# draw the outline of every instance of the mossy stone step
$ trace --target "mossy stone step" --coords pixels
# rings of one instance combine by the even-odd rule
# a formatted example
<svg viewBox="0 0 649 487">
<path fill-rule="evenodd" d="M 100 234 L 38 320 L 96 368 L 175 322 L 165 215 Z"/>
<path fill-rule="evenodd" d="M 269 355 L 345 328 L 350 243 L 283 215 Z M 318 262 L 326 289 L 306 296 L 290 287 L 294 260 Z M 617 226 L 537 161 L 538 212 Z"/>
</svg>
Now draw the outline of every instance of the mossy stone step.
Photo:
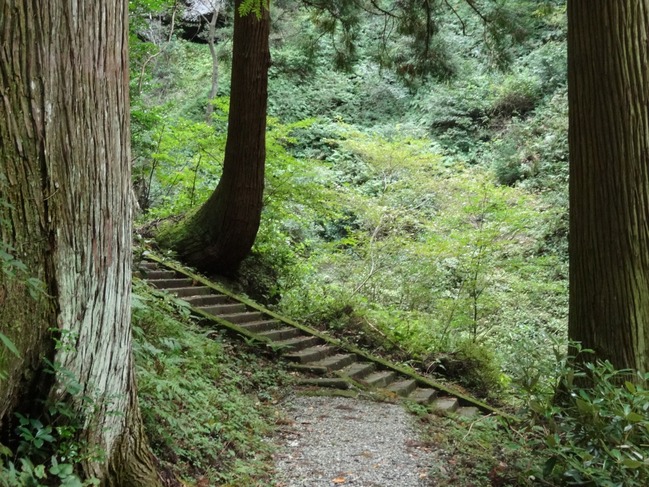
<svg viewBox="0 0 649 487">
<path fill-rule="evenodd" d="M 430 402 L 437 397 L 438 393 L 435 389 L 429 388 L 417 388 L 409 394 L 408 399 L 419 404 L 425 405 L 430 403 Z"/>
<path fill-rule="evenodd" d="M 273 341 L 270 345 L 277 348 L 281 350 L 292 351 L 298 351 L 303 350 L 310 347 L 318 345 L 320 343 L 320 339 L 314 336 L 297 336 L 297 337 L 286 340 Z"/>
<path fill-rule="evenodd" d="M 355 380 L 361 379 L 369 374 L 375 370 L 375 364 L 368 362 L 356 362 L 351 364 L 339 371 L 340 376 L 348 377 Z"/>
<path fill-rule="evenodd" d="M 328 374 L 328 368 L 321 366 L 316 366 L 309 364 L 293 363 L 289 363 L 288 368 L 297 372 L 309 374 L 320 375 L 322 376 Z"/>
<path fill-rule="evenodd" d="M 205 306 L 210 306 L 223 304 L 227 304 L 232 302 L 232 298 L 228 296 L 221 294 L 208 294 L 206 295 L 201 295 L 184 297 L 183 299 L 188 302 L 192 306 L 196 307 Z"/>
<path fill-rule="evenodd" d="M 323 359 L 333 352 L 333 348 L 326 345 L 319 345 L 311 347 L 296 352 L 288 353 L 283 356 L 289 360 L 294 361 L 302 364 L 306 364 L 311 362 L 315 362 Z"/>
<path fill-rule="evenodd" d="M 206 286 L 189 286 L 185 287 L 169 288 L 164 289 L 165 291 L 175 295 L 184 299 L 187 297 L 202 296 L 210 295 L 212 293 L 212 289 Z"/>
<path fill-rule="evenodd" d="M 139 274 L 141 278 L 149 280 L 171 279 L 175 278 L 177 274 L 175 271 L 169 270 L 145 269 L 140 269 Z"/>
<path fill-rule="evenodd" d="M 230 303 L 226 304 L 222 304 L 203 306 L 198 306 L 198 308 L 205 312 L 218 316 L 224 315 L 228 315 L 246 312 L 246 305 L 239 303 Z"/>
<path fill-rule="evenodd" d="M 392 383 L 388 386 L 388 390 L 400 396 L 405 397 L 407 396 L 417 388 L 417 384 L 415 380 L 409 379 L 407 380 L 400 380 Z"/>
<path fill-rule="evenodd" d="M 310 365 L 318 367 L 324 367 L 328 372 L 333 371 L 341 369 L 349 365 L 354 362 L 355 356 L 351 354 L 337 354 L 325 358 L 316 362 L 311 363 Z"/>
<path fill-rule="evenodd" d="M 368 386 L 378 388 L 386 387 L 396 379 L 397 375 L 394 371 L 379 371 L 373 373 L 362 379 L 362 382 L 366 383 Z"/>
<path fill-rule="evenodd" d="M 194 283 L 193 279 L 187 278 L 172 278 L 170 279 L 161 279 L 147 280 L 150 284 L 158 289 L 162 289 L 169 290 L 177 288 L 191 287 Z"/>
<path fill-rule="evenodd" d="M 460 405 L 458 399 L 453 397 L 441 397 L 433 401 L 432 407 L 437 410 L 443 412 L 453 412 L 457 411 Z"/>
<path fill-rule="evenodd" d="M 282 323 L 277 320 L 271 319 L 265 320 L 252 321 L 244 323 L 239 324 L 240 327 L 245 329 L 253 333 L 259 333 L 264 331 L 276 329 L 282 326 Z"/>
<path fill-rule="evenodd" d="M 291 327 L 284 327 L 282 328 L 259 332 L 259 334 L 268 338 L 272 341 L 289 339 L 301 335 L 301 330 Z"/>
<path fill-rule="evenodd" d="M 241 324 L 259 321 L 265 316 L 260 312 L 241 312 L 239 313 L 228 314 L 224 314 L 217 316 L 220 318 L 228 321 L 235 324 Z"/>
<path fill-rule="evenodd" d="M 469 406 L 471 407 L 459 407 L 456 412 L 458 415 L 469 418 L 475 417 L 479 415 L 480 413 L 479 409 L 476 407 Z"/>
</svg>

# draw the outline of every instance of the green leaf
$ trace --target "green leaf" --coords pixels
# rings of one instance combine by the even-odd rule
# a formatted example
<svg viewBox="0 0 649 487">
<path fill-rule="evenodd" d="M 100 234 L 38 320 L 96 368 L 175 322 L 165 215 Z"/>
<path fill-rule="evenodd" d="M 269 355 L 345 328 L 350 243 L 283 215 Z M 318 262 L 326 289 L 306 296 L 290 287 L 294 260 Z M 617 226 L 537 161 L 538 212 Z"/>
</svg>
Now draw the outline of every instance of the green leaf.
<svg viewBox="0 0 649 487">
<path fill-rule="evenodd" d="M 45 479 L 47 476 L 45 470 L 45 466 L 41 464 L 37 465 L 34 469 L 34 476 L 39 479 Z"/>
<path fill-rule="evenodd" d="M 623 466 L 633 469 L 641 467 L 641 466 L 645 463 L 640 461 L 634 460 L 630 458 L 626 458 L 621 461 Z"/>
<path fill-rule="evenodd" d="M 579 398 L 575 398 L 577 399 L 575 400 L 577 408 L 581 413 L 586 414 L 590 414 L 592 413 L 594 409 L 591 403 L 586 401 Z"/>
<path fill-rule="evenodd" d="M 2 333 L 0 333 L 0 342 L 2 342 L 8 350 L 14 354 L 17 358 L 21 358 L 21 356 L 18 350 L 14 344 L 7 336 Z"/>
<path fill-rule="evenodd" d="M 557 462 L 557 458 L 555 457 L 551 457 L 553 458 L 548 459 L 545 464 L 543 469 L 543 473 L 544 477 L 549 477 L 552 473 L 554 469 Z"/>
<path fill-rule="evenodd" d="M 628 413 L 625 419 L 630 422 L 632 423 L 636 423 L 640 422 L 644 420 L 643 416 L 639 414 L 634 412 L 629 412 L 631 413 Z"/>
<path fill-rule="evenodd" d="M 0 444 L 0 456 L 10 457 L 13 456 L 13 452 L 7 447 L 1 443 Z"/>
<path fill-rule="evenodd" d="M 79 478 L 75 475 L 71 475 L 65 478 L 64 478 L 60 485 L 62 486 L 60 487 L 83 487 L 83 484 Z"/>
</svg>

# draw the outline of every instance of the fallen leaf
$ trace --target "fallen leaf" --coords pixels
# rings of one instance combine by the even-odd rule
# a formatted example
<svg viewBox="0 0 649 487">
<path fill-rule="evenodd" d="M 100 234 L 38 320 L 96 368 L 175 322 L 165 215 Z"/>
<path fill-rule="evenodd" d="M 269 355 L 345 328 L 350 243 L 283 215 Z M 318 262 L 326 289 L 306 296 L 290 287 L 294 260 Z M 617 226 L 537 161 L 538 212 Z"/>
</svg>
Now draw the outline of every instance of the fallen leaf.
<svg viewBox="0 0 649 487">
<path fill-rule="evenodd" d="M 341 484 L 346 483 L 346 478 L 342 477 L 337 477 L 332 480 L 333 483 L 337 484 Z"/>
</svg>

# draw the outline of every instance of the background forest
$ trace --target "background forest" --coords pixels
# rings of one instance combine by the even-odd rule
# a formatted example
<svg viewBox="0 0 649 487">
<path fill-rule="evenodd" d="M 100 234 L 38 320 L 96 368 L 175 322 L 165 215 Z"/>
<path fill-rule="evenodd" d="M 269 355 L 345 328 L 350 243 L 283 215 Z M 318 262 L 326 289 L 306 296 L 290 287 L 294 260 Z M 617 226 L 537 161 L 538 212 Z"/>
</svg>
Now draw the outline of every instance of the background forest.
<svg viewBox="0 0 649 487">
<path fill-rule="evenodd" d="M 558 350 L 565 350 L 567 305 L 567 152 L 566 26 L 563 2 L 513 2 L 489 5 L 477 15 L 468 2 L 437 7 L 431 45 L 437 62 L 420 67 L 411 49 L 417 40 L 416 26 L 394 26 L 380 13 L 353 16 L 342 9 L 338 15 L 296 2 L 273 2 L 265 196 L 262 223 L 252 255 L 245 261 L 235 281 L 243 290 L 285 314 L 414 361 L 411 365 L 441 372 L 480 394 L 498 397 L 515 389 L 547 386 L 552 381 Z M 186 211 L 206 199 L 220 176 L 226 132 L 231 46 L 227 10 L 215 33 L 219 75 L 217 97 L 209 102 L 213 65 L 205 30 L 187 42 L 181 19 L 171 30 L 169 6 L 163 6 L 162 24 L 138 22 L 151 7 L 144 5 L 132 25 L 132 114 L 134 176 L 144 224 Z"/>
</svg>

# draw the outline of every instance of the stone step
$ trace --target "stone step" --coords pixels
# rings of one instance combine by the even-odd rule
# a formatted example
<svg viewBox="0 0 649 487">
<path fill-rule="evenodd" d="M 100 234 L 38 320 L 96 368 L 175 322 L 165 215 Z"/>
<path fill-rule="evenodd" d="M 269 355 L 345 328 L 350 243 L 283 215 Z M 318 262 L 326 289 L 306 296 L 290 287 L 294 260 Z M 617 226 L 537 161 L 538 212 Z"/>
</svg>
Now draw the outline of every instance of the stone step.
<svg viewBox="0 0 649 487">
<path fill-rule="evenodd" d="M 435 389 L 429 388 L 416 388 L 408 397 L 408 399 L 419 404 L 428 404 L 437 397 L 438 393 Z"/>
<path fill-rule="evenodd" d="M 477 417 L 480 413 L 479 409 L 476 407 L 459 407 L 456 412 L 459 415 L 468 418 Z"/>
<path fill-rule="evenodd" d="M 351 388 L 350 384 L 343 379 L 339 378 L 320 378 L 310 379 L 301 379 L 296 382 L 300 385 L 307 386 L 323 387 L 328 388 L 341 389 L 345 390 Z"/>
<path fill-rule="evenodd" d="M 322 360 L 333 352 L 333 348 L 326 345 L 319 345 L 311 347 L 295 352 L 290 353 L 283 355 L 287 359 L 298 363 L 305 364 Z"/>
<path fill-rule="evenodd" d="M 154 262 L 144 260 L 137 263 L 137 267 L 138 269 L 157 270 L 160 268 L 158 264 Z"/>
<path fill-rule="evenodd" d="M 162 279 L 148 280 L 149 284 L 159 289 L 171 289 L 176 288 L 187 287 L 191 286 L 195 282 L 191 279 L 187 278 L 175 278 L 171 279 Z"/>
<path fill-rule="evenodd" d="M 282 325 L 278 320 L 258 320 L 239 324 L 240 327 L 245 329 L 253 333 L 259 333 L 264 331 L 276 329 Z"/>
<path fill-rule="evenodd" d="M 159 280 L 172 279 L 176 277 L 176 272 L 171 270 L 146 269 L 140 268 L 138 272 L 141 278 L 149 280 Z"/>
<path fill-rule="evenodd" d="M 340 375 L 351 378 L 355 380 L 361 379 L 369 374 L 375 370 L 375 364 L 370 362 L 357 362 L 349 365 L 341 370 L 340 371 Z"/>
<path fill-rule="evenodd" d="M 417 388 L 417 384 L 415 380 L 407 379 L 394 382 L 389 385 L 388 390 L 400 396 L 406 397 Z"/>
<path fill-rule="evenodd" d="M 241 324 L 259 321 L 264 317 L 263 313 L 259 312 L 243 312 L 239 313 L 219 315 L 219 318 L 223 319 L 235 324 Z"/>
<path fill-rule="evenodd" d="M 327 371 L 332 371 L 339 370 L 353 363 L 355 359 L 355 355 L 351 354 L 337 354 L 309 364 L 318 367 L 323 367 L 327 369 Z"/>
<path fill-rule="evenodd" d="M 326 375 L 328 372 L 328 368 L 321 366 L 314 366 L 310 364 L 290 363 L 286 366 L 290 369 L 302 373 L 320 375 Z"/>
<path fill-rule="evenodd" d="M 259 334 L 268 338 L 272 341 L 283 340 L 296 337 L 301 334 L 301 330 L 293 327 L 284 327 L 279 329 L 274 329 L 260 332 Z"/>
<path fill-rule="evenodd" d="M 209 306 L 222 304 L 226 304 L 233 301 L 231 297 L 221 294 L 210 294 L 208 295 L 190 296 L 182 298 L 186 301 L 192 306 L 198 307 L 201 306 Z"/>
<path fill-rule="evenodd" d="M 382 387 L 386 387 L 396 379 L 397 375 L 394 371 L 379 371 L 378 372 L 374 372 L 364 378 L 362 382 L 366 383 L 369 386 L 378 388 Z"/>
<path fill-rule="evenodd" d="M 192 297 L 202 295 L 200 296 L 209 295 L 212 291 L 212 289 L 206 286 L 190 286 L 186 287 L 168 288 L 164 290 L 179 297 L 185 298 L 190 296 Z"/>
<path fill-rule="evenodd" d="M 217 316 L 237 314 L 246 312 L 246 305 L 239 303 L 230 303 L 228 304 L 223 304 L 204 306 L 198 306 L 197 308 L 203 311 Z"/>
<path fill-rule="evenodd" d="M 442 412 L 454 412 L 458 410 L 459 406 L 459 402 L 457 398 L 451 397 L 441 397 L 433 401 L 432 407 L 435 409 Z"/>
<path fill-rule="evenodd" d="M 276 347 L 281 350 L 292 351 L 297 351 L 306 349 L 306 348 L 314 346 L 320 343 L 320 338 L 313 336 L 299 336 L 287 340 L 273 341 L 271 345 Z"/>
</svg>

